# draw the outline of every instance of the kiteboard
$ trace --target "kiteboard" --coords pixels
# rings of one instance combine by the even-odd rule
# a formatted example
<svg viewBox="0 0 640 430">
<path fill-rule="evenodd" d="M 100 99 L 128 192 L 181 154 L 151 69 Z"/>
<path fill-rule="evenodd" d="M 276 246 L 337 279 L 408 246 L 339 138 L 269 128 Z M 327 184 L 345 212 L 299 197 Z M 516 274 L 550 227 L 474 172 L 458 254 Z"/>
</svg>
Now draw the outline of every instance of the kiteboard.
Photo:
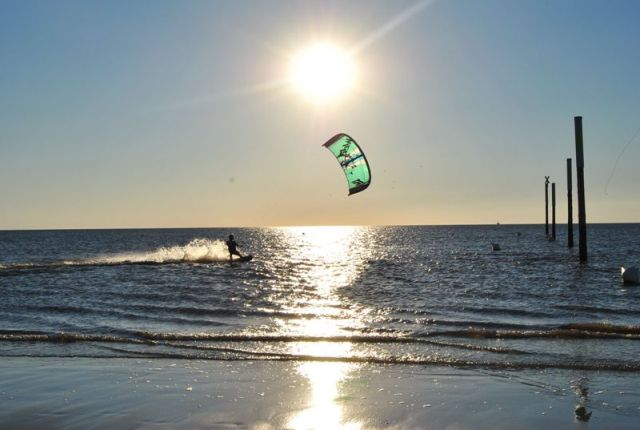
<svg viewBox="0 0 640 430">
<path fill-rule="evenodd" d="M 252 260 L 253 258 L 253 256 L 251 255 L 246 255 L 233 260 L 235 262 L 248 262 Z"/>
</svg>

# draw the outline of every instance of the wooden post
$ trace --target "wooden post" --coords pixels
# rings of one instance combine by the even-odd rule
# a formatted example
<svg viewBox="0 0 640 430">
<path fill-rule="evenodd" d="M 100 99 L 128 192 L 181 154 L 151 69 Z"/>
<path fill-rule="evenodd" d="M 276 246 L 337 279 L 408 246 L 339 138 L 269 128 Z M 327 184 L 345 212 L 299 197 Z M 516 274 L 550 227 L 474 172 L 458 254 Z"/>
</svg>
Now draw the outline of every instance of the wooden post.
<svg viewBox="0 0 640 430">
<path fill-rule="evenodd" d="M 577 183 L 578 201 L 579 242 L 579 248 L 580 262 L 587 262 L 587 239 L 586 216 L 585 200 L 584 177 L 583 135 L 582 128 L 582 117 L 577 115 L 574 119 L 575 134 L 576 156 Z"/>
<path fill-rule="evenodd" d="M 545 176 L 545 236 L 547 237 L 549 236 L 548 215 L 548 192 L 549 176 Z"/>
<path fill-rule="evenodd" d="M 567 235 L 567 245 L 570 249 L 574 246 L 573 233 L 573 219 L 572 196 L 572 159 L 567 157 L 567 197 L 568 203 L 567 207 L 568 212 Z"/>
<path fill-rule="evenodd" d="M 552 232 L 551 239 L 549 240 L 555 241 L 556 239 L 556 186 L 555 182 L 551 184 L 552 186 Z"/>
</svg>

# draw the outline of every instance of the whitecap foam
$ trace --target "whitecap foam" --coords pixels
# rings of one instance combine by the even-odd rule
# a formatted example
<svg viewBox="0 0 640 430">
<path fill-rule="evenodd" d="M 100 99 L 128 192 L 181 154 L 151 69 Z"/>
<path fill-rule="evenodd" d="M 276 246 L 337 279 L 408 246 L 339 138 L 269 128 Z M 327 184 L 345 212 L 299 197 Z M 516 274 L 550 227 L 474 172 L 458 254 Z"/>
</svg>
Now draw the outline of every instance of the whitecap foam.
<svg viewBox="0 0 640 430">
<path fill-rule="evenodd" d="M 179 245 L 168 247 L 162 247 L 150 252 L 128 253 L 105 256 L 93 260 L 93 263 L 102 264 L 137 263 L 161 263 L 184 262 L 208 262 L 223 261 L 228 259 L 228 250 L 223 240 L 215 240 L 200 238 L 191 240 L 187 245 Z"/>
</svg>

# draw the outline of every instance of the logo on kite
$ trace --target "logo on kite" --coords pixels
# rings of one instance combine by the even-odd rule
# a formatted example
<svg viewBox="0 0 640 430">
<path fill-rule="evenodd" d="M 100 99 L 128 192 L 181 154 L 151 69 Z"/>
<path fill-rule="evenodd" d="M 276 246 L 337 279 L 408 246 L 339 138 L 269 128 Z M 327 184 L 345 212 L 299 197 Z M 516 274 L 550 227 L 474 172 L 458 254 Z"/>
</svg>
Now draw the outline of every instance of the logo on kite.
<svg viewBox="0 0 640 430">
<path fill-rule="evenodd" d="M 349 188 L 349 196 L 364 190 L 370 185 L 371 177 L 369 165 L 365 156 L 361 149 L 354 139 L 347 134 L 341 133 L 331 138 L 330 140 L 323 144 L 335 156 L 344 172 L 348 182 Z"/>
</svg>

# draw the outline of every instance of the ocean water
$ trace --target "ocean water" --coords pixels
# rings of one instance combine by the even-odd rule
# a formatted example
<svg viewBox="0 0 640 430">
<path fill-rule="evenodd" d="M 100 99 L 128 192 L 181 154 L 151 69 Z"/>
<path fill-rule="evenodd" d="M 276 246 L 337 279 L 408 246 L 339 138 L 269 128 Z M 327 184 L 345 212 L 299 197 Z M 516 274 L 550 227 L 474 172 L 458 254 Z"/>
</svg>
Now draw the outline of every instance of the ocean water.
<svg viewBox="0 0 640 430">
<path fill-rule="evenodd" d="M 565 247 L 566 229 L 560 228 L 557 242 L 546 241 L 543 226 L 499 226 L 297 227 L 293 228 L 21 231 L 0 231 L 0 357 L 126 357 L 219 360 L 288 360 L 319 362 L 443 365 L 489 369 L 556 369 L 640 372 L 640 288 L 622 284 L 620 265 L 640 265 L 640 224 L 589 225 L 589 263 L 578 263 L 578 250 Z M 234 233 L 242 251 L 255 256 L 250 263 L 229 263 L 224 240 L 229 233 Z M 493 252 L 491 242 L 500 244 L 502 250 Z"/>
</svg>

